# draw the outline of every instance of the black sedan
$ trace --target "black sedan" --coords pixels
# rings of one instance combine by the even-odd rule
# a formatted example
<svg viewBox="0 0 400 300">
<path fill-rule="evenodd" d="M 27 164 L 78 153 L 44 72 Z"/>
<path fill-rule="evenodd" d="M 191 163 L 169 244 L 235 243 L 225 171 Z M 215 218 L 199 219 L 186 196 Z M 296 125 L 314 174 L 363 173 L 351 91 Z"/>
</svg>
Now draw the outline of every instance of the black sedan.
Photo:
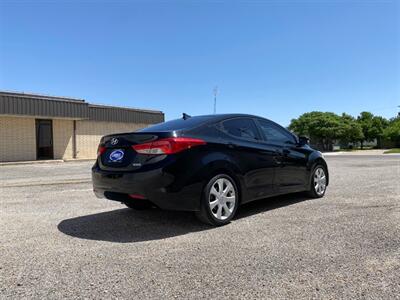
<svg viewBox="0 0 400 300">
<path fill-rule="evenodd" d="M 183 118 L 158 124 L 136 132 L 109 135 L 102 138 L 98 150 L 98 158 L 92 170 L 94 191 L 97 196 L 121 202 L 131 208 L 141 209 L 153 206 L 170 210 L 194 211 L 201 221 L 214 225 L 224 225 L 233 218 L 240 204 L 259 199 L 289 193 L 306 191 L 312 197 L 318 198 L 324 196 L 329 180 L 327 164 L 319 151 L 310 148 L 307 138 L 298 137 L 279 125 L 267 119 L 251 115 L 237 114 L 194 116 L 184 114 Z"/>
</svg>

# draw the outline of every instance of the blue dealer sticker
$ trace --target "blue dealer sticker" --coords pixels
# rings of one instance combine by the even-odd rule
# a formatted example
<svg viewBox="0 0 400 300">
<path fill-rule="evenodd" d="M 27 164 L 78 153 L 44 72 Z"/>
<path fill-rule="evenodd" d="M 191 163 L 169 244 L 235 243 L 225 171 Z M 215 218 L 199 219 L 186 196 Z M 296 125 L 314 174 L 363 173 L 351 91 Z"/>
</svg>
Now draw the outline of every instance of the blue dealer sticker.
<svg viewBox="0 0 400 300">
<path fill-rule="evenodd" d="M 114 162 L 118 162 L 122 160 L 124 156 L 124 151 L 119 149 L 117 150 L 115 150 L 110 153 L 109 157 L 110 161 Z"/>
</svg>

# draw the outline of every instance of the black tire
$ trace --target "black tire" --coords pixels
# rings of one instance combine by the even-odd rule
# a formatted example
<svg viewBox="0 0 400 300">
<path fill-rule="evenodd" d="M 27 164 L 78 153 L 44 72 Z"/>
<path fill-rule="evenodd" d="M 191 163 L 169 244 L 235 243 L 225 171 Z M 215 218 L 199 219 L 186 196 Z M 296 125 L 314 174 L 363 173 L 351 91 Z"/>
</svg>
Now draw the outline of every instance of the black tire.
<svg viewBox="0 0 400 300">
<path fill-rule="evenodd" d="M 327 178 L 326 177 L 327 171 L 325 166 L 321 164 L 316 164 L 318 165 L 315 165 L 312 172 L 311 171 L 310 184 L 310 188 L 307 194 L 311 197 L 314 198 L 320 198 L 324 197 L 326 190 L 327 187 L 326 182 Z M 314 178 L 316 175 L 317 170 L 320 170 L 318 169 L 322 169 L 324 173 L 325 179 L 325 188 L 324 188 L 322 193 L 317 191 Z"/>
<path fill-rule="evenodd" d="M 152 207 L 152 203 L 150 201 L 146 200 L 139 199 L 135 199 L 129 202 L 124 202 L 125 205 L 129 208 L 137 210 L 144 210 L 148 209 Z"/>
<path fill-rule="evenodd" d="M 200 211 L 195 213 L 197 218 L 202 222 L 208 224 L 215 226 L 220 226 L 228 224 L 232 219 L 234 217 L 240 202 L 239 201 L 239 194 L 237 186 L 235 181 L 229 176 L 225 174 L 219 174 L 210 179 L 203 191 L 201 200 Z M 229 181 L 232 185 L 234 190 L 234 194 L 231 192 L 229 197 L 228 196 L 225 198 L 232 198 L 231 200 L 224 200 L 227 208 L 232 209 L 229 215 L 222 220 L 217 218 L 214 214 L 210 206 L 210 200 L 212 196 L 210 194 L 212 188 L 216 184 L 218 179 L 224 179 Z M 222 207 L 220 215 L 226 213 L 225 208 Z M 218 204 L 217 211 L 220 205 Z M 225 188 L 228 188 L 227 184 Z M 234 195 L 234 199 L 232 197 Z M 221 216 L 222 218 L 225 216 Z M 228 206 L 233 205 L 230 207 Z"/>
</svg>

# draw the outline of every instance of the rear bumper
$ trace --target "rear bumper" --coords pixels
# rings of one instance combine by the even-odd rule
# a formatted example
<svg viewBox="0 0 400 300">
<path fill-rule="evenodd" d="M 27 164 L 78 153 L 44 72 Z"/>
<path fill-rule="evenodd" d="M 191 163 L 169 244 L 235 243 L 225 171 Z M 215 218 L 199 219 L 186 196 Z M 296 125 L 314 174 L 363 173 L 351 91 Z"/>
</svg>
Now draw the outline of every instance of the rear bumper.
<svg viewBox="0 0 400 300">
<path fill-rule="evenodd" d="M 94 192 L 97 197 L 122 202 L 135 200 L 127 196 L 130 194 L 138 194 L 143 196 L 162 209 L 170 210 L 197 211 L 200 209 L 200 200 L 202 189 L 201 183 L 197 183 L 184 186 L 177 186 L 175 176 L 164 172 L 162 168 L 143 172 L 133 172 L 135 173 L 123 172 L 105 171 L 98 168 L 97 163 L 92 169 L 92 179 Z"/>
</svg>

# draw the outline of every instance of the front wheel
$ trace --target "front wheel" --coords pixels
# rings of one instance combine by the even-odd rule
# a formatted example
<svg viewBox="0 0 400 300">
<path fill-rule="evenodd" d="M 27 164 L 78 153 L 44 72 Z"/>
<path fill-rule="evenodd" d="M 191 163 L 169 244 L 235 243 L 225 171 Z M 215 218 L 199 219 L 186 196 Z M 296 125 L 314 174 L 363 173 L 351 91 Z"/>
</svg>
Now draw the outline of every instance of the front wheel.
<svg viewBox="0 0 400 300">
<path fill-rule="evenodd" d="M 319 198 L 323 197 L 326 191 L 327 183 L 327 175 L 326 168 L 322 165 L 316 165 L 313 170 L 311 179 L 309 195 L 314 198 Z"/>
<path fill-rule="evenodd" d="M 216 226 L 220 226 L 229 223 L 235 214 L 239 203 L 239 197 L 238 190 L 234 181 L 231 177 L 225 174 L 219 174 L 211 179 L 205 187 L 201 201 L 201 208 L 199 212 L 196 212 L 196 216 L 203 222 Z"/>
</svg>

